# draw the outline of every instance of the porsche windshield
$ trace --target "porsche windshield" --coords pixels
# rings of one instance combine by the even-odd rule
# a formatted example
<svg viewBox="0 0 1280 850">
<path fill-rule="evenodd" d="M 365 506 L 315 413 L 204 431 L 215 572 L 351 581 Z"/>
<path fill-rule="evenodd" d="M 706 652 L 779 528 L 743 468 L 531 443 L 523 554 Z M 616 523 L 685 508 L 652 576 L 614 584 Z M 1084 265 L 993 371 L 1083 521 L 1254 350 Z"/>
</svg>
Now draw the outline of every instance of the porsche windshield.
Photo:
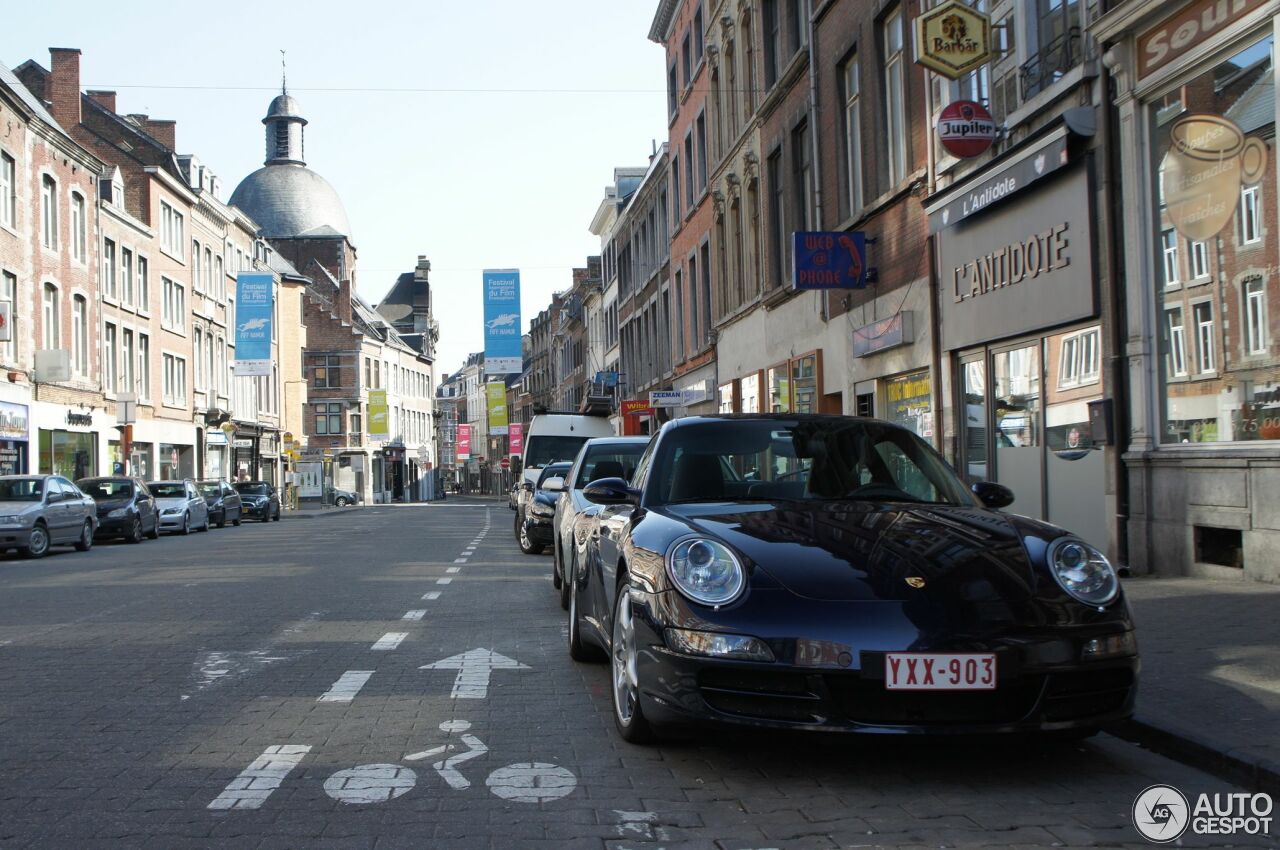
<svg viewBox="0 0 1280 850">
<path fill-rule="evenodd" d="M 654 504 L 709 501 L 844 500 L 893 501 L 961 505 L 975 504 L 960 480 L 923 441 L 904 429 L 862 420 L 833 418 L 798 420 L 721 420 L 675 428 L 662 437 L 649 496 Z"/>
</svg>

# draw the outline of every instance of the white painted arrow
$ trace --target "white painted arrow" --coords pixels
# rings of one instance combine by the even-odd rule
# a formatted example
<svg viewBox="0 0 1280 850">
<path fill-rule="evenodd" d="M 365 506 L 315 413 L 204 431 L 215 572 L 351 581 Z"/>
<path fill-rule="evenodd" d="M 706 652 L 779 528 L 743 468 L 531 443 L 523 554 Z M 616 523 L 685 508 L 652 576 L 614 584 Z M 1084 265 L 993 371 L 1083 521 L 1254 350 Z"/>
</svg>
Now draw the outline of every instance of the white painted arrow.
<svg viewBox="0 0 1280 850">
<path fill-rule="evenodd" d="M 486 699 L 492 671 L 496 669 L 531 669 L 526 665 L 488 649 L 477 648 L 421 667 L 419 669 L 457 669 L 458 673 L 455 679 L 451 695 L 452 699 Z"/>
</svg>

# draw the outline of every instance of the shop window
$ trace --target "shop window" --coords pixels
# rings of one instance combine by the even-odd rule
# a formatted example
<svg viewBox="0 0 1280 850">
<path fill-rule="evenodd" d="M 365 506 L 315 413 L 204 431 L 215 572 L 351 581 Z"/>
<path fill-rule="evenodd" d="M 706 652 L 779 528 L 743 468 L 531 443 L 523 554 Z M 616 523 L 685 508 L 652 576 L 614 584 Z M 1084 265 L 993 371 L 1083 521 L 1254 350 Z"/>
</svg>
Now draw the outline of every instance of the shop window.
<svg viewBox="0 0 1280 850">
<path fill-rule="evenodd" d="M 744 413 L 760 413 L 760 373 L 754 373 L 739 380 L 740 411 Z"/>
<path fill-rule="evenodd" d="M 1156 267 L 1163 270 L 1166 283 L 1195 283 L 1196 300 L 1188 302 L 1176 288 L 1160 288 L 1152 294 L 1161 323 L 1158 386 L 1163 417 L 1160 438 L 1165 444 L 1280 440 L 1280 381 L 1269 362 L 1270 336 L 1266 269 L 1280 267 L 1280 251 L 1267 233 L 1268 216 L 1273 215 L 1274 199 L 1267 187 L 1273 185 L 1275 121 L 1273 38 L 1269 32 L 1222 58 L 1209 61 L 1143 102 L 1151 145 L 1148 168 L 1159 189 L 1152 201 L 1153 232 L 1151 242 L 1157 246 Z M 1185 264 L 1179 268 L 1176 246 L 1183 239 L 1188 249 Z"/>
<path fill-rule="evenodd" d="M 906 428 L 919 436 L 928 439 L 933 437 L 932 418 L 932 384 L 929 370 L 923 370 L 882 380 L 884 401 L 882 418 Z M 873 416 L 874 394 L 867 394 L 867 412 L 861 412 L 863 396 L 858 396 L 859 415 Z"/>
</svg>

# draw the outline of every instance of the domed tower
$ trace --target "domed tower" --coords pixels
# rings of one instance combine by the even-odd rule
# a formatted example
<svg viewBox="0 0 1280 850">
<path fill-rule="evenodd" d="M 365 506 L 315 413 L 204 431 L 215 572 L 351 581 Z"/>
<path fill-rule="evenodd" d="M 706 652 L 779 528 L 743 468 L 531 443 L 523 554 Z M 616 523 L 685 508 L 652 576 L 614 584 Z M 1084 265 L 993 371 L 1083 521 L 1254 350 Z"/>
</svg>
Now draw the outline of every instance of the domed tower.
<svg viewBox="0 0 1280 850">
<path fill-rule="evenodd" d="M 295 99 L 283 91 L 271 103 L 262 122 L 265 126 L 266 156 L 263 167 L 246 177 L 233 192 L 229 202 L 244 211 L 262 227 L 262 235 L 268 239 L 289 239 L 302 237 L 351 236 L 351 231 L 345 209 L 336 191 L 323 177 L 306 167 L 304 156 L 304 129 L 308 122 L 301 114 Z"/>
</svg>

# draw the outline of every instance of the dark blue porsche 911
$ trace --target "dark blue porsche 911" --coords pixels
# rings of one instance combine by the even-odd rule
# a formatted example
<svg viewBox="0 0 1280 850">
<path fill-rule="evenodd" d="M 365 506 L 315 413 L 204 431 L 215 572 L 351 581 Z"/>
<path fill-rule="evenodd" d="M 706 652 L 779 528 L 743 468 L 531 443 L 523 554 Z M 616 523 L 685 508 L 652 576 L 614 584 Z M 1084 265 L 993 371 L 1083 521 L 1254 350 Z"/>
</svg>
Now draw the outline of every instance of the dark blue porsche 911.
<svg viewBox="0 0 1280 850">
<path fill-rule="evenodd" d="M 1132 715 L 1139 663 L 1133 624 L 1116 572 L 1103 554 L 1062 528 L 1000 511 L 1014 499 L 1007 487 L 985 482 L 968 489 L 940 456 L 910 431 L 881 421 L 839 416 L 741 415 L 685 418 L 665 424 L 637 465 L 633 478 L 593 481 L 585 495 L 599 504 L 598 533 L 587 537 L 571 562 L 569 649 L 574 659 L 610 658 L 615 723 L 624 740 L 641 743 L 674 726 L 711 722 L 750 726 L 881 733 L 1044 732 L 1084 735 Z"/>
</svg>

